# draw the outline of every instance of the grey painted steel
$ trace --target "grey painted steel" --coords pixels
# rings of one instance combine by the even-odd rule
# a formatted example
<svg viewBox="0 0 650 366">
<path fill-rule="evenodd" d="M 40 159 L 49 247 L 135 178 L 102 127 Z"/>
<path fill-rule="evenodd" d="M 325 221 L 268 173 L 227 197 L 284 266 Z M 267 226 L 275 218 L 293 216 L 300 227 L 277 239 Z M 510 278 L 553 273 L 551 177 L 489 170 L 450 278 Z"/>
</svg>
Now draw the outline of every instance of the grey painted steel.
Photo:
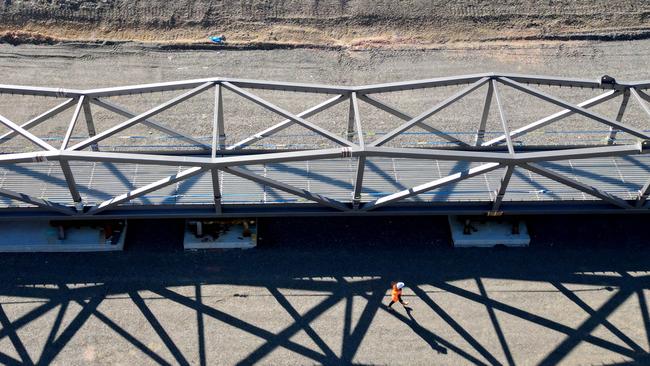
<svg viewBox="0 0 650 366">
<path fill-rule="evenodd" d="M 409 115 L 398 110 L 398 109 L 380 101 L 368 95 L 359 95 L 359 99 L 405 121 L 410 121 L 415 118 L 410 116 Z M 421 121 L 416 122 L 416 126 L 421 128 L 442 138 L 450 142 L 463 146 L 467 146 L 468 144 L 450 135 L 432 127 Z"/>
<path fill-rule="evenodd" d="M 11 199 L 23 202 L 60 213 L 67 215 L 71 215 L 76 214 L 74 210 L 70 208 L 60 204 L 43 199 L 38 198 L 30 196 L 25 194 L 2 188 L 0 188 L 0 195 Z"/>
<path fill-rule="evenodd" d="M 640 92 L 633 88 L 629 90 L 631 91 L 630 92 L 635 98 L 649 117 L 650 117 L 650 109 L 644 100 L 645 99 L 647 100 L 648 98 L 642 98 L 641 95 L 645 95 L 647 97 L 645 94 Z"/>
<path fill-rule="evenodd" d="M 0 94 L 16 94 L 65 99 L 62 103 L 19 126 L 0 114 L 0 122 L 11 130 L 2 136 L 4 142 L 20 134 L 41 150 L 26 152 L 11 152 L 0 156 L 0 217 L 52 217 L 87 218 L 127 215 L 177 216 L 190 215 L 221 216 L 326 214 L 330 215 L 482 212 L 486 214 L 519 213 L 603 211 L 650 212 L 647 201 L 650 190 L 650 150 L 647 133 L 621 122 L 632 96 L 650 117 L 649 97 L 642 89 L 650 88 L 650 82 L 608 83 L 592 80 L 525 75 L 486 73 L 353 87 L 221 78 L 213 78 L 88 90 L 0 85 Z M 533 151 L 515 146 L 512 139 L 576 114 L 609 127 L 608 141 L 598 146 L 581 145 L 577 140 L 568 147 L 542 146 Z M 150 118 L 214 87 L 215 93 L 211 143 L 207 144 L 190 134 L 168 128 Z M 225 142 L 228 121 L 224 120 L 222 87 L 286 119 L 227 147 Z M 99 142 L 139 123 L 204 149 L 202 155 L 183 150 L 152 153 L 99 151 Z M 472 146 L 424 121 L 486 84 L 487 89 Z M 563 108 L 561 111 L 512 131 L 499 90 L 499 83 Z M 250 151 L 246 148 L 295 124 L 338 144 L 338 148 L 278 151 Z M 376 98 L 373 94 L 460 85 L 465 87 L 416 117 Z M 295 115 L 246 90 L 258 89 L 323 94 L 330 98 Z M 403 124 L 374 141 L 367 142 L 358 100 L 403 120 Z M 27 131 L 77 104 L 59 150 Z M 139 115 L 102 98 L 182 90 L 181 94 Z M 350 101 L 346 139 L 306 120 L 344 101 Z M 416 126 L 453 144 L 442 148 L 387 147 L 383 145 Z M 526 84 L 599 89 L 606 92 L 576 105 Z M 91 103 L 129 119 L 103 131 L 96 131 Z M 492 103 L 496 103 L 503 134 L 485 142 L 486 124 Z M 586 109 L 623 95 L 615 121 Z M 69 146 L 82 110 L 89 136 L 73 146 Z M 639 138 L 631 143 L 621 143 L 615 138 L 620 130 Z M 138 182 L 154 181 L 138 187 L 127 177 Z M 505 143 L 506 150 L 496 145 Z"/>
<path fill-rule="evenodd" d="M 74 104 L 75 100 L 74 98 L 71 98 L 58 105 L 51 109 L 37 116 L 21 125 L 20 127 L 26 130 L 36 126 L 49 119 L 67 110 Z M 1 144 L 20 134 L 13 130 L 0 136 L 0 144 Z"/>
<path fill-rule="evenodd" d="M 359 207 L 361 200 L 361 195 L 363 187 L 363 182 L 366 165 L 366 156 L 360 156 L 357 161 L 357 165 L 355 177 L 355 181 L 353 193 L 353 206 L 357 209 Z M 361 126 L 361 120 L 358 105 L 357 95 L 354 91 L 350 96 L 352 114 L 352 118 L 357 131 L 359 148 L 364 149 L 365 145 L 363 130 Z"/>
<path fill-rule="evenodd" d="M 483 143 L 487 121 L 488 120 L 491 104 L 494 92 L 494 88 L 493 83 L 488 83 L 488 90 L 486 94 L 485 100 L 480 123 L 479 127 L 477 130 L 475 140 L 475 146 L 479 146 Z"/>
<path fill-rule="evenodd" d="M 214 116 L 213 126 L 212 153 L 212 157 L 215 157 L 216 151 L 221 150 L 225 148 L 226 138 L 224 121 L 223 102 L 222 88 L 221 84 L 217 84 L 215 88 L 215 93 Z"/>
<path fill-rule="evenodd" d="M 61 146 L 62 150 L 67 148 L 71 137 L 85 102 L 85 96 L 82 96 L 78 99 L 76 107 L 71 120 L 69 124 Z"/>
<path fill-rule="evenodd" d="M 501 203 L 502 203 L 506 193 L 509 183 L 514 172 L 514 165 L 508 165 L 502 177 L 499 185 L 499 189 L 495 193 L 495 198 L 492 207 L 492 213 L 496 213 L 499 211 Z"/>
<path fill-rule="evenodd" d="M 221 186 L 220 188 L 221 182 L 220 175 L 218 169 L 211 169 L 211 178 L 212 184 L 213 194 L 215 209 L 215 213 L 218 214 L 222 213 L 222 205 L 221 200 L 222 202 Z"/>
<path fill-rule="evenodd" d="M 599 115 L 581 107 L 575 106 L 567 102 L 543 92 L 516 82 L 510 79 L 501 77 L 496 79 L 498 80 L 506 85 L 510 86 L 521 91 L 524 91 L 543 100 L 571 110 L 584 116 L 631 134 L 642 139 L 650 139 L 650 136 L 643 132 L 633 127 L 624 125 L 611 119 Z"/>
<path fill-rule="evenodd" d="M 89 209 L 86 215 L 92 215 L 118 205 L 121 203 L 129 201 L 172 184 L 176 183 L 201 173 L 205 171 L 205 168 L 195 167 L 197 168 L 190 168 L 171 176 L 162 179 L 131 191 L 103 202 Z"/>
<path fill-rule="evenodd" d="M 370 146 L 381 146 L 405 131 L 418 124 L 452 104 L 477 89 L 490 80 L 489 78 L 484 77 L 475 82 L 468 87 L 461 90 L 420 115 L 414 118 L 388 133 L 381 138 L 371 143 Z"/>
<path fill-rule="evenodd" d="M 353 143 L 337 136 L 334 134 L 283 109 L 255 95 L 227 82 L 221 83 L 221 85 L 241 96 L 285 118 L 289 119 L 295 123 L 299 124 L 308 129 L 342 146 L 354 146 Z"/>
<path fill-rule="evenodd" d="M 306 190 L 294 187 L 285 183 L 279 182 L 256 174 L 241 168 L 233 167 L 229 168 L 224 168 L 224 171 L 231 174 L 260 183 L 266 186 L 290 193 L 297 196 L 343 211 L 347 211 L 349 209 L 343 203 Z"/>
<path fill-rule="evenodd" d="M 621 122 L 628 105 L 630 95 L 630 91 L 626 90 L 623 95 L 623 96 L 616 118 L 616 122 Z M 609 134 L 607 141 L 609 145 L 614 144 L 618 130 L 611 126 Z"/>
<path fill-rule="evenodd" d="M 202 142 L 194 138 L 170 128 L 164 126 L 159 122 L 149 118 L 139 122 L 142 124 L 164 133 L 169 136 L 174 137 L 187 142 L 193 145 L 201 147 L 206 150 L 210 147 Z M 137 115 L 116 104 L 104 100 L 102 99 L 94 98 L 90 101 L 96 105 L 114 113 L 121 115 L 127 118 L 133 118 Z M 89 137 L 92 137 L 96 134 L 94 134 Z"/>
<path fill-rule="evenodd" d="M 531 171 L 559 182 L 563 184 L 581 191 L 623 208 L 632 208 L 630 204 L 619 198 L 613 196 L 594 187 L 585 184 L 562 175 L 552 171 L 552 170 L 545 168 L 533 163 L 528 163 L 521 166 Z"/>
<path fill-rule="evenodd" d="M 227 150 L 235 150 L 244 148 L 267 137 L 271 136 L 289 127 L 295 123 L 292 119 L 287 119 L 271 127 L 253 135 L 228 147 Z M 344 95 L 339 95 L 330 99 L 296 115 L 297 117 L 308 118 L 334 106 L 345 100 Z"/>
<path fill-rule="evenodd" d="M 640 208 L 645 205 L 646 202 L 650 193 L 650 178 L 644 185 L 639 192 L 639 196 L 636 203 L 636 208 Z"/>
<path fill-rule="evenodd" d="M 511 156 L 515 154 L 513 143 L 510 134 L 507 118 L 504 111 L 498 89 L 497 80 L 491 80 L 491 84 L 493 91 L 494 97 L 496 101 L 501 123 L 506 140 L 508 151 Z"/>
<path fill-rule="evenodd" d="M 472 168 L 462 172 L 455 173 L 446 177 L 404 190 L 381 198 L 369 203 L 362 208 L 362 210 L 367 211 L 420 194 L 438 188 L 480 175 L 501 167 L 501 165 L 497 163 L 487 163 L 480 166 Z"/>
<path fill-rule="evenodd" d="M 92 137 L 96 135 L 96 131 L 92 114 L 90 103 L 88 100 L 85 100 L 83 104 L 84 117 L 86 122 L 86 125 L 89 137 Z M 91 145 L 91 149 L 94 151 L 99 151 L 99 145 L 96 143 Z"/>
<path fill-rule="evenodd" d="M 371 94 L 409 90 L 431 88 L 449 86 L 468 84 L 474 83 L 483 79 L 491 77 L 495 75 L 491 73 L 485 73 L 483 74 L 467 75 L 452 77 L 446 77 L 412 81 L 399 82 L 371 85 L 363 86 L 353 89 L 361 94 Z"/>
<path fill-rule="evenodd" d="M 510 138 L 516 138 L 528 133 L 547 126 L 577 113 L 569 109 L 565 109 L 561 111 L 527 125 L 511 131 Z M 576 105 L 579 107 L 588 108 L 594 106 L 612 99 L 620 94 L 620 92 L 613 90 L 607 92 Z M 482 146 L 491 146 L 506 141 L 506 135 L 502 135 L 483 143 Z"/>
<path fill-rule="evenodd" d="M 32 134 L 28 131 L 21 127 L 5 117 L 0 114 L 0 123 L 1 123 L 15 132 L 22 136 L 26 138 L 32 143 L 46 150 L 56 150 L 55 148 L 41 139 Z"/>
<path fill-rule="evenodd" d="M 60 166 L 65 178 L 66 183 L 70 192 L 72 199 L 75 203 L 79 203 L 83 201 L 77 187 L 77 185 L 72 171 L 69 164 L 67 160 L 60 160 L 59 162 Z"/>
<path fill-rule="evenodd" d="M 105 139 L 128 128 L 168 109 L 198 94 L 203 92 L 213 86 L 213 84 L 209 82 L 202 84 L 195 88 L 156 107 L 107 130 L 83 141 L 69 148 L 69 150 L 79 150 Z"/>
</svg>

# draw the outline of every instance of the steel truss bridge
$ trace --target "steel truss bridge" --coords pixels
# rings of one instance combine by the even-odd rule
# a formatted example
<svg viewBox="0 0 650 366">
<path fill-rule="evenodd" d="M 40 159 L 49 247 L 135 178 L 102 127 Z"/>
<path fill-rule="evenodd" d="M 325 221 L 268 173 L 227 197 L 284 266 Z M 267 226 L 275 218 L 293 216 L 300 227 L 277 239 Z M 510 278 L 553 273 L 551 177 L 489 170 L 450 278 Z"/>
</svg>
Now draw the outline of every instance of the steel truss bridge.
<svg viewBox="0 0 650 366">
<path fill-rule="evenodd" d="M 60 99 L 60 104 L 25 121 L 11 121 L 0 109 L 0 123 L 8 128 L 0 143 L 22 136 L 34 150 L 8 152 L 1 155 L 0 218 L 17 218 L 82 219 L 128 217 L 235 217 L 281 215 L 504 214 L 649 212 L 650 158 L 647 143 L 650 133 L 639 125 L 648 121 L 623 122 L 623 116 L 632 101 L 650 118 L 649 95 L 650 81 L 622 83 L 608 77 L 592 80 L 509 74 L 488 73 L 365 86 L 339 86 L 215 78 L 88 90 L 0 85 L 0 96 L 21 95 Z M 230 141 L 223 95 L 226 91 L 282 117 L 282 121 L 263 130 L 254 130 L 242 141 Z M 210 105 L 212 137 L 207 141 L 191 134 L 189 128 L 173 129 L 153 118 L 165 111 L 204 93 L 215 93 Z M 600 143 L 587 143 L 560 135 L 561 144 L 545 144 L 532 148 L 518 145 L 514 140 L 560 122 L 571 116 L 579 116 L 604 128 Z M 143 151 L 110 151 L 102 145 L 107 139 L 137 125 L 144 125 L 195 147 L 191 150 Z M 436 125 L 435 116 L 445 109 L 480 91 L 483 103 L 469 142 Z M 559 111 L 517 127 L 511 124 L 502 92 L 507 88 L 532 97 Z M 328 140 L 334 147 L 306 149 L 248 149 L 253 143 L 269 138 L 290 127 L 300 126 L 311 134 Z M 395 93 L 411 90 L 444 88 L 452 86 L 459 88 L 442 100 L 431 101 L 424 112 L 414 116 L 383 100 Z M 324 102 L 294 114 L 259 96 L 257 90 L 323 94 Z M 133 113 L 108 98 L 176 91 L 177 96 L 144 112 Z M 67 110 L 74 111 L 59 145 L 29 131 Z M 349 104 L 345 133 L 332 132 L 309 119 L 341 103 Z M 368 134 L 360 104 L 402 121 L 383 134 Z M 416 128 L 446 144 L 399 147 L 389 143 Z M 593 90 L 600 94 L 579 103 L 571 102 L 548 91 L 554 87 Z M 124 121 L 102 130 L 95 129 L 94 116 L 99 109 L 124 117 Z M 498 116 L 500 132 L 487 137 L 486 125 L 490 111 Z M 610 115 L 595 112 L 592 107 L 615 100 L 617 105 Z M 75 140 L 73 133 L 85 119 L 85 137 Z"/>
</svg>

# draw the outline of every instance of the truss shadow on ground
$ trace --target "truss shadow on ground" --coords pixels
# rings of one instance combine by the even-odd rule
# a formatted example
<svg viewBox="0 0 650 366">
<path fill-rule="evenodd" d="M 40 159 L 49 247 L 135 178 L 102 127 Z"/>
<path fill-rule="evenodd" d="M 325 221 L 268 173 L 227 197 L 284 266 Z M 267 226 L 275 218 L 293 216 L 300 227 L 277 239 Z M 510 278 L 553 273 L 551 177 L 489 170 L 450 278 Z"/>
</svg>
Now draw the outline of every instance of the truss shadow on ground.
<svg viewBox="0 0 650 366">
<path fill-rule="evenodd" d="M 131 252 L 112 254 L 3 255 L 0 259 L 0 343 L 0 363 L 45 364 L 73 357 L 88 328 L 102 333 L 85 342 L 100 342 L 108 333 L 151 362 L 162 364 L 208 364 L 215 352 L 226 352 L 219 360 L 226 363 L 272 362 L 275 357 L 298 357 L 296 362 L 335 364 L 367 362 L 369 354 L 391 353 L 391 328 L 412 343 L 429 345 L 429 351 L 421 349 L 411 356 L 437 363 L 518 364 L 526 360 L 548 365 L 559 363 L 585 344 L 607 354 L 606 362 L 628 364 L 649 362 L 650 322 L 646 296 L 650 286 L 649 248 L 630 249 L 595 248 L 584 245 L 566 249 L 532 248 L 525 250 L 457 250 L 416 246 L 407 250 L 402 246 L 359 247 L 335 245 L 316 248 L 277 247 L 247 251 L 167 253 Z M 406 311 L 397 305 L 393 311 L 386 308 L 388 283 L 397 278 L 408 283 L 407 297 L 415 310 Z M 526 350 L 518 346 L 528 334 L 514 333 L 512 322 L 515 318 L 518 332 L 554 332 L 558 341 L 545 348 Z M 214 325 L 234 331 L 242 340 L 251 339 L 229 353 L 222 349 L 228 345 L 209 342 Z M 642 321 L 621 326 L 620 316 L 612 316 L 631 300 Z M 322 320 L 342 320 L 342 334 L 323 326 Z M 537 302 L 559 301 L 552 313 L 540 311 Z M 584 291 L 598 292 L 599 301 L 584 296 Z M 135 328 L 129 325 L 136 316 L 146 319 Z M 298 333 L 305 334 L 310 343 L 295 340 Z M 566 312 L 576 314 L 577 321 L 567 321 Z M 479 306 L 483 312 L 478 318 L 471 308 Z M 469 318 L 481 324 L 481 330 L 467 322 Z M 280 323 L 269 322 L 269 317 L 283 319 Z M 486 340 L 485 333 L 493 334 L 494 341 Z M 559 300 L 571 307 L 560 309 Z M 42 347 L 34 339 L 45 338 Z M 151 346 L 154 338 L 162 347 Z M 604 327 L 606 334 L 593 331 Z M 390 357 L 373 362 L 390 362 Z"/>
</svg>

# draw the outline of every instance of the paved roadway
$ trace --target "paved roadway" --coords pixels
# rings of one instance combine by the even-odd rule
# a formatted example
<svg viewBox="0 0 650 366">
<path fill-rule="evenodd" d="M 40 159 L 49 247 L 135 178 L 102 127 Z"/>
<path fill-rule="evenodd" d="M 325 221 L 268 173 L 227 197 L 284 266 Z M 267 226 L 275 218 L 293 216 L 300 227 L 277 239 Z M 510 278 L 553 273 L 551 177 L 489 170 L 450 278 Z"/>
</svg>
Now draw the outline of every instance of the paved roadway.
<svg viewBox="0 0 650 366">
<path fill-rule="evenodd" d="M 523 250 L 451 250 L 444 219 L 362 219 L 357 221 L 309 219 L 261 222 L 262 247 L 250 251 L 175 252 L 164 246 L 180 234 L 180 226 L 172 222 L 132 224 L 130 252 L 108 254 L 0 255 L 0 363 L 109 364 L 364 364 L 443 365 L 490 364 L 514 365 L 553 364 L 584 365 L 645 364 L 649 363 L 650 319 L 648 312 L 650 253 L 640 232 L 623 236 L 627 245 L 614 242 L 626 230 L 642 224 L 646 219 L 631 217 L 615 219 L 603 217 L 576 220 L 537 218 L 530 227 L 534 237 L 533 247 Z M 390 280 L 406 281 L 405 298 L 411 302 L 411 313 L 398 305 L 392 312 L 385 308 Z M 615 231 L 595 231 L 591 228 L 607 225 Z M 403 235 L 390 235 L 401 227 Z"/>
</svg>

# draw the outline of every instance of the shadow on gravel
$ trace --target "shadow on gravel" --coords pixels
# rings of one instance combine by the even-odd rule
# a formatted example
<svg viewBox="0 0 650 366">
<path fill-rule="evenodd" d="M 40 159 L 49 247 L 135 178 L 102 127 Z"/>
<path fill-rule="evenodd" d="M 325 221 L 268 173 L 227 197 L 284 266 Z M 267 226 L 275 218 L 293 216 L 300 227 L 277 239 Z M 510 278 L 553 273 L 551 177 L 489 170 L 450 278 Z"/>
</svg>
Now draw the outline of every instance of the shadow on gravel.
<svg viewBox="0 0 650 366">
<path fill-rule="evenodd" d="M 258 249 L 246 251 L 166 252 L 143 251 L 105 254 L 14 254 L 0 256 L 0 299 L 36 301 L 37 306 L 17 316 L 7 316 L 7 303 L 0 303 L 0 340 L 8 338 L 20 359 L 0 351 L 0 364 L 46 364 L 54 360 L 90 318 L 101 322 L 156 363 L 170 363 L 155 350 L 98 308 L 107 297 L 126 294 L 148 322 L 178 364 L 206 363 L 205 318 L 209 317 L 262 339 L 262 344 L 240 360 L 241 365 L 255 363 L 281 347 L 322 364 L 348 364 L 352 362 L 376 314 L 383 313 L 408 326 L 433 349 L 431 357 L 441 357 L 453 353 L 474 364 L 515 364 L 509 340 L 496 317 L 497 312 L 555 331 L 565 336 L 540 364 L 551 365 L 560 362 L 582 342 L 603 348 L 642 365 L 650 361 L 645 347 L 650 340 L 650 317 L 644 290 L 650 289 L 650 250 L 646 247 L 625 249 L 594 247 L 584 242 L 575 242 L 566 248 L 547 248 L 541 240 L 541 232 L 567 225 L 567 220 L 541 220 L 530 226 L 538 242 L 531 248 L 512 250 L 454 250 L 449 247 L 448 233 L 440 218 L 397 218 L 365 221 L 304 219 L 291 221 L 264 220 L 262 231 L 264 245 Z M 570 326 L 560 321 L 490 297 L 483 284 L 484 279 L 543 282 L 550 284 L 584 311 L 586 320 L 577 326 Z M 204 304 L 201 289 L 211 285 L 251 286 L 265 288 L 294 321 L 285 328 L 274 332 L 229 314 L 220 307 Z M 139 294 L 148 291 L 196 313 L 198 354 L 185 355 Z M 438 304 L 430 286 L 484 307 L 500 343 L 499 349 L 486 347 L 447 309 Z M 420 324 L 420 315 L 387 309 L 385 305 L 389 281 L 400 278 L 407 283 L 413 294 L 409 300 L 429 308 L 466 342 L 461 345 Z M 310 324 L 342 301 L 345 305 L 342 350 L 335 352 Z M 638 303 L 647 339 L 643 345 L 610 322 L 609 317 L 629 298 Z M 57 314 L 38 359 L 30 359 L 32 344 L 19 336 L 20 330 L 55 308 Z M 327 294 L 324 300 L 305 312 L 296 310 L 280 289 L 316 291 Z M 611 292 L 611 296 L 600 307 L 592 308 L 567 287 L 577 285 L 594 286 Z M 362 297 L 368 301 L 352 326 L 352 297 Z M 313 341 L 313 348 L 294 342 L 291 338 L 303 330 Z M 63 322 L 66 310 L 73 302 L 84 308 L 71 320 Z M 592 333 L 600 325 L 609 330 L 618 340 L 612 341 Z M 478 292 L 469 291 L 453 282 L 467 279 L 476 281 Z M 192 287 L 189 296 L 170 289 L 178 286 Z M 352 229 L 356 236 L 340 241 L 340 233 Z M 404 230 L 398 238 L 387 234 L 396 229 Z M 598 225 L 607 224 L 607 219 L 599 219 Z M 288 233 L 283 225 L 293 228 Z"/>
</svg>

